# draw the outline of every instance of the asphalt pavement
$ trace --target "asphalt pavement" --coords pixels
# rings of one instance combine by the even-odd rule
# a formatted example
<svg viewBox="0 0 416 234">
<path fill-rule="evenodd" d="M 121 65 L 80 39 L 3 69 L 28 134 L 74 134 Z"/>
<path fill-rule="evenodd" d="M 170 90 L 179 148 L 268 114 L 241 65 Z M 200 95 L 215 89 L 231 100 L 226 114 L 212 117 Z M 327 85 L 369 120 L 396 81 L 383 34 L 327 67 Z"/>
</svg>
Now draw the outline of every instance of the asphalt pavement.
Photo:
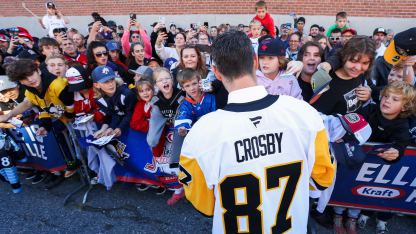
<svg viewBox="0 0 416 234">
<path fill-rule="evenodd" d="M 65 180 L 60 186 L 47 191 L 43 182 L 33 186 L 30 181 L 25 179 L 26 175 L 19 174 L 19 177 L 23 187 L 22 193 L 14 194 L 9 184 L 0 182 L 0 233 L 115 233 L 196 233 L 200 234 L 207 233 L 212 233 L 212 219 L 201 215 L 190 203 L 186 204 L 181 200 L 171 206 L 167 205 L 167 200 L 172 196 L 173 192 L 169 191 L 162 195 L 156 195 L 154 188 L 140 193 L 135 187 L 123 190 L 121 184 L 115 184 L 109 192 L 103 185 L 95 185 L 88 198 L 86 204 L 82 204 L 83 197 L 88 187 L 82 189 L 70 197 L 65 207 L 63 201 L 66 195 L 81 185 L 78 174 Z M 389 223 L 390 234 L 416 234 L 416 219 L 411 216 L 394 216 Z M 358 233 L 368 234 L 375 233 L 375 217 L 368 221 L 366 229 L 358 229 Z M 324 229 L 314 222 L 316 233 L 323 234 L 333 234 L 332 230 Z"/>
</svg>

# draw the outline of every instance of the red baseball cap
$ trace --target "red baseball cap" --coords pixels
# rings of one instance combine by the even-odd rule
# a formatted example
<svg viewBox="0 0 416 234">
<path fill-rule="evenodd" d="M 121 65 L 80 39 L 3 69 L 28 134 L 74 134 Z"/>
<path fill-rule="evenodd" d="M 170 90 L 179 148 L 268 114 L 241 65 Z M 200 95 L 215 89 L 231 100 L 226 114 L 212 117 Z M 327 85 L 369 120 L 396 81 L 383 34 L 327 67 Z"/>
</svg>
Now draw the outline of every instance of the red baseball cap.
<svg viewBox="0 0 416 234">
<path fill-rule="evenodd" d="M 24 32 L 22 32 L 17 35 L 20 37 L 24 37 L 29 38 L 32 42 L 33 40 L 32 36 L 28 33 Z"/>
<path fill-rule="evenodd" d="M 7 42 L 11 40 L 6 36 L 2 34 L 0 34 L 0 41 L 6 41 Z"/>
<path fill-rule="evenodd" d="M 356 31 L 351 28 L 348 28 L 344 29 L 341 33 L 341 34 L 345 34 L 343 33 L 350 32 L 354 34 L 352 35 L 356 35 Z"/>
</svg>

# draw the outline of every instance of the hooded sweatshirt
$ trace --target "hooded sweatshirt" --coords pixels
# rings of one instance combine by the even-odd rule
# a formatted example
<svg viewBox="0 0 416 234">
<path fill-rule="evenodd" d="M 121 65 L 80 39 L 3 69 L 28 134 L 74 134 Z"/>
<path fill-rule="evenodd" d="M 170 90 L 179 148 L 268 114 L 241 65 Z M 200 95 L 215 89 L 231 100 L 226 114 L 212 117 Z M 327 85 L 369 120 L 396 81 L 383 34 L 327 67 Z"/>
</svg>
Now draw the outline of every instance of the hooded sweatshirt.
<svg viewBox="0 0 416 234">
<path fill-rule="evenodd" d="M 253 20 L 257 20 L 260 21 L 261 25 L 265 26 L 269 31 L 271 36 L 274 38 L 276 37 L 275 33 L 274 22 L 273 18 L 271 17 L 269 13 L 266 13 L 265 17 L 262 19 L 259 18 L 257 14 L 253 19 Z"/>
<path fill-rule="evenodd" d="M 112 97 L 105 96 L 98 99 L 94 99 L 97 105 L 107 116 L 111 116 L 111 122 L 108 127 L 114 129 L 118 128 L 122 131 L 128 126 L 132 118 L 135 106 L 137 102 L 137 98 L 135 94 L 124 85 L 117 87 L 115 92 Z"/>
<path fill-rule="evenodd" d="M 35 88 L 31 87 L 26 87 L 25 95 L 29 101 L 33 103 L 39 110 L 39 120 L 40 122 L 39 127 L 42 127 L 49 132 L 52 127 L 52 117 L 58 118 L 60 120 L 64 123 L 67 123 L 66 118 L 75 118 L 74 107 L 74 96 L 73 92 L 68 92 L 68 82 L 65 78 L 60 78 L 44 70 L 43 69 L 41 76 L 41 81 L 42 89 L 39 93 Z"/>
<path fill-rule="evenodd" d="M 279 72 L 274 80 L 272 80 L 264 76 L 263 72 L 262 72 L 258 70 L 256 71 L 257 81 L 258 85 L 260 85 L 264 86 L 266 90 L 269 94 L 276 95 L 288 95 L 300 100 L 303 100 L 302 96 L 302 92 L 296 79 L 293 75 L 289 77 L 285 78 L 279 78 L 279 76 L 286 74 L 286 70 L 283 70 Z"/>
<path fill-rule="evenodd" d="M 394 143 L 392 147 L 399 151 L 399 156 L 394 160 L 390 161 L 383 159 L 386 163 L 392 164 L 398 162 L 403 155 L 405 150 L 409 143 L 410 138 L 409 133 L 409 124 L 407 118 L 401 118 L 397 117 L 391 120 L 385 118 L 382 114 L 380 108 L 380 104 L 369 104 L 363 107 L 359 113 L 362 115 L 372 128 L 372 134 L 368 140 L 373 142 L 390 143 Z"/>
</svg>

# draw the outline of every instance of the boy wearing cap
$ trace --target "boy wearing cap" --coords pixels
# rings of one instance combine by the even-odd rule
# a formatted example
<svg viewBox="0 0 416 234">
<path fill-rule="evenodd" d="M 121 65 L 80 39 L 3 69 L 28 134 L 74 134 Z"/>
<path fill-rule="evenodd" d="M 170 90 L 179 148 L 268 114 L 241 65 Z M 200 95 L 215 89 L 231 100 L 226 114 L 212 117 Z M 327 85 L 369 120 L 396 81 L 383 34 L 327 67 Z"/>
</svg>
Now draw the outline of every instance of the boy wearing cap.
<svg viewBox="0 0 416 234">
<path fill-rule="evenodd" d="M 404 154 L 404 152 L 409 143 L 410 138 L 409 133 L 409 126 L 407 118 L 414 111 L 416 94 L 413 85 L 407 83 L 402 81 L 397 81 L 388 84 L 381 92 L 382 97 L 379 105 L 375 104 L 370 104 L 361 109 L 360 113 L 369 123 L 373 131 L 368 141 L 387 143 L 393 143 L 393 147 L 384 152 L 376 154 L 389 164 L 397 163 Z M 376 232 L 380 233 L 387 230 L 387 222 L 393 215 L 390 213 L 378 213 L 377 218 L 377 223 Z M 357 222 L 359 227 L 364 228 L 368 219 L 372 216 L 373 212 L 369 211 L 363 211 Z"/>
<path fill-rule="evenodd" d="M 271 36 L 274 38 L 276 37 L 275 33 L 274 22 L 273 18 L 267 13 L 267 5 L 265 1 L 259 1 L 255 3 L 255 8 L 257 15 L 252 19 L 258 21 L 269 30 Z"/>
<path fill-rule="evenodd" d="M 111 68 L 106 66 L 99 66 L 94 69 L 91 76 L 94 83 L 94 94 L 95 102 L 100 109 L 106 114 L 102 128 L 94 134 L 94 137 L 98 137 L 116 134 L 115 137 L 120 136 L 122 132 L 129 124 L 132 118 L 135 106 L 137 102 L 137 98 L 133 91 L 129 90 L 121 79 L 116 79 L 117 77 Z"/>
<path fill-rule="evenodd" d="M 39 59 L 40 55 L 39 55 L 32 50 L 23 50 L 17 55 L 17 59 L 25 59 L 34 61 L 39 67 L 41 64 Z"/>
<path fill-rule="evenodd" d="M 152 56 L 149 60 L 145 61 L 144 65 L 145 65 L 151 68 L 153 71 L 162 66 L 162 62 L 159 60 L 153 57 Z"/>
<path fill-rule="evenodd" d="M 68 87 L 69 92 L 74 92 L 74 105 L 75 113 L 76 117 L 87 115 L 95 115 L 90 121 L 100 122 L 104 119 L 105 113 L 99 110 L 99 108 L 95 102 L 94 98 L 93 83 L 89 76 L 88 72 L 84 68 L 80 66 L 76 66 L 69 68 L 66 72 L 66 77 L 68 81 Z"/>
<path fill-rule="evenodd" d="M 129 69 L 129 73 L 135 75 L 133 79 L 134 79 L 134 83 L 129 85 L 128 88 L 131 89 L 135 88 L 137 86 L 135 85 L 142 76 L 148 76 L 148 78 L 152 80 L 153 78 L 153 69 L 147 66 L 141 66 L 136 70 Z M 157 93 L 157 90 L 156 91 Z"/>
<path fill-rule="evenodd" d="M 302 34 L 306 34 L 307 37 L 308 35 L 308 34 L 304 28 L 306 21 L 304 17 L 302 17 L 296 18 L 296 14 L 293 16 L 294 20 L 294 27 L 293 32 L 297 32 L 298 31 L 302 32 Z"/>
<path fill-rule="evenodd" d="M 383 56 L 386 49 L 386 47 L 383 42 L 384 42 L 384 39 L 387 34 L 386 29 L 379 27 L 380 28 L 376 28 L 373 33 L 373 37 L 372 37 L 376 44 L 376 51 L 377 55 L 376 58 L 380 56 Z"/>
<path fill-rule="evenodd" d="M 333 25 L 329 28 L 327 33 L 326 36 L 329 37 L 331 36 L 331 33 L 333 29 L 337 28 L 341 30 L 341 32 L 345 29 L 350 27 L 347 24 L 347 13 L 345 12 L 340 12 L 336 14 L 336 20 L 334 25 Z"/>
</svg>

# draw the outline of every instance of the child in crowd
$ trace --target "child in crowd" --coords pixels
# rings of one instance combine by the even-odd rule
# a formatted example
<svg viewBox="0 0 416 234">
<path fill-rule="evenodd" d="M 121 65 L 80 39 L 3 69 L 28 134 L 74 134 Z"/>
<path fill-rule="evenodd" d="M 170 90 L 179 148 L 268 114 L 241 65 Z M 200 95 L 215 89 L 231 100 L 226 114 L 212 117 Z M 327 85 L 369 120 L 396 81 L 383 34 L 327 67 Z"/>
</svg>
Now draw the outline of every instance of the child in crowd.
<svg viewBox="0 0 416 234">
<path fill-rule="evenodd" d="M 257 52 L 259 43 L 258 40 L 260 37 L 262 29 L 262 25 L 261 25 L 260 21 L 256 20 L 252 20 L 249 25 L 249 26 L 252 36 L 250 39 L 252 41 L 252 45 L 255 52 Z"/>
<path fill-rule="evenodd" d="M 94 98 L 97 105 L 106 115 L 101 129 L 94 134 L 94 137 L 98 137 L 116 134 L 115 137 L 119 137 L 124 130 L 129 124 L 131 120 L 137 100 L 136 95 L 124 85 L 123 81 L 117 77 L 112 69 L 106 66 L 99 66 L 93 70 L 92 75 L 94 90 Z"/>
<path fill-rule="evenodd" d="M 161 61 L 153 57 L 152 57 L 144 64 L 149 67 L 153 70 L 153 71 L 162 66 Z M 151 75 L 150 77 L 152 77 Z"/>
<path fill-rule="evenodd" d="M 45 62 L 47 66 L 47 70 L 54 75 L 61 78 L 66 78 L 66 72 L 68 69 L 67 61 L 63 55 L 58 53 L 54 53 L 54 52 L 48 55 L 45 61 Z"/>
<path fill-rule="evenodd" d="M 75 66 L 70 68 L 66 71 L 66 77 L 68 81 L 69 85 L 69 91 L 74 93 L 74 105 L 76 118 L 77 117 L 88 115 L 95 115 L 89 122 L 102 122 L 104 118 L 105 114 L 104 112 L 99 110 L 99 108 L 95 102 L 94 98 L 93 83 L 89 76 L 87 71 L 83 67 L 79 66 Z"/>
<path fill-rule="evenodd" d="M 372 129 L 372 134 L 368 140 L 374 142 L 389 143 L 393 143 L 393 147 L 382 153 L 376 154 L 386 162 L 390 164 L 397 163 L 404 154 L 405 149 L 408 145 L 410 137 L 408 133 L 409 127 L 408 121 L 406 118 L 410 116 L 415 107 L 416 95 L 414 88 L 412 85 L 402 81 L 397 81 L 388 84 L 381 92 L 382 97 L 379 105 L 372 103 L 362 108 L 359 113 L 367 120 Z M 376 233 L 385 233 L 382 231 L 387 231 L 387 222 L 394 214 L 380 212 L 377 216 L 377 222 Z M 343 227 L 342 222 L 336 222 L 335 220 L 342 220 L 342 212 L 346 209 L 341 207 L 334 207 L 334 221 L 337 225 L 334 224 L 334 230 L 338 233 L 343 233 Z M 368 219 L 373 215 L 373 211 L 363 211 L 358 221 L 356 221 L 359 212 L 354 212 L 357 216 L 353 217 L 354 221 L 353 226 L 357 222 L 359 227 L 364 228 Z"/>
<path fill-rule="evenodd" d="M 312 105 L 317 111 L 327 115 L 334 113 L 344 115 L 348 113 L 359 113 L 360 110 L 363 104 L 370 100 L 371 90 L 366 84 L 364 73 L 371 67 L 374 62 L 376 54 L 374 41 L 365 36 L 356 36 L 350 40 L 339 50 L 336 52 L 342 61 L 342 66 L 334 72 L 329 73 L 332 79 L 330 85 L 330 89 L 322 94 Z"/>
<path fill-rule="evenodd" d="M 285 58 L 285 47 L 284 43 L 280 40 L 276 39 L 271 40 L 263 40 L 260 44 L 258 49 L 259 63 L 260 70 L 256 70 L 257 81 L 258 85 L 263 85 L 266 89 L 269 94 L 276 95 L 288 95 L 296 98 L 302 100 L 302 92 L 296 79 L 292 74 L 288 77 L 279 77 L 286 74 L 287 65 L 289 61 Z"/>
<path fill-rule="evenodd" d="M 404 60 L 400 62 L 397 64 L 393 65 L 387 78 L 388 83 L 390 83 L 396 81 L 404 81 L 408 83 L 413 85 L 415 82 L 415 69 L 414 64 L 415 66 L 416 57 L 412 56 L 414 57 L 408 57 L 409 59 Z M 386 86 L 377 86 L 373 82 L 370 86 L 372 90 L 372 94 L 371 95 L 374 101 L 377 103 L 380 101 L 380 91 Z M 410 67 L 408 69 L 407 66 L 409 66 Z"/>
<path fill-rule="evenodd" d="M 52 38 L 44 37 L 39 40 L 39 53 L 45 57 L 45 58 L 51 53 L 56 53 L 60 54 L 61 52 L 59 43 L 54 39 Z M 38 67 L 42 70 L 45 69 L 46 71 L 46 66 L 47 66 L 45 62 L 42 62 L 40 66 Z"/>
<path fill-rule="evenodd" d="M 252 19 L 259 21 L 261 24 L 262 25 L 267 28 L 271 36 L 274 38 L 276 37 L 274 26 L 274 21 L 273 19 L 267 11 L 267 5 L 265 1 L 259 1 L 255 3 L 255 8 L 257 15 Z"/>
<path fill-rule="evenodd" d="M 180 114 L 180 107 L 185 98 L 185 92 L 173 86 L 173 81 L 170 72 L 165 68 L 162 67 L 155 70 L 153 74 L 153 81 L 159 90 L 156 96 L 153 97 L 150 103 L 152 106 L 151 115 L 149 123 L 149 131 L 147 137 L 147 141 L 150 147 L 156 147 L 159 143 L 160 138 L 166 125 L 171 125 L 173 128 L 173 124 Z M 166 147 L 164 152 L 165 156 L 169 157 L 172 155 L 179 155 L 184 138 L 180 137 L 174 130 L 173 140 L 172 144 Z M 185 196 L 183 188 L 175 190 L 174 196 L 168 200 L 168 204 L 171 205 L 175 204 L 179 199 Z M 168 167 L 160 168 L 164 172 L 178 176 L 178 163 L 168 165 Z"/>
<path fill-rule="evenodd" d="M 136 69 L 138 70 L 134 70 L 130 69 L 129 72 L 130 74 L 134 75 L 133 80 L 134 80 L 134 84 L 130 84 L 128 87 L 130 88 L 128 89 L 132 89 L 136 87 L 136 83 L 139 81 L 142 76 L 147 76 L 152 79 L 153 75 L 153 70 L 149 67 L 145 66 L 141 66 Z"/>
<path fill-rule="evenodd" d="M 131 128 L 137 131 L 146 132 L 146 134 L 149 130 L 149 120 L 151 117 L 151 113 L 152 107 L 150 104 L 150 102 L 154 96 L 155 90 L 153 83 L 150 77 L 146 75 L 144 75 L 137 80 L 135 85 L 137 92 L 139 96 L 139 100 L 136 105 L 135 108 L 130 125 Z M 159 157 L 163 155 L 165 140 L 165 135 L 163 131 L 160 137 L 159 142 L 156 146 L 152 148 L 153 156 L 155 157 Z M 148 184 L 136 184 L 138 190 L 143 191 L 147 190 L 151 186 Z M 159 186 L 155 194 L 160 195 L 166 192 L 166 186 Z"/>
<path fill-rule="evenodd" d="M 36 132 L 37 136 L 47 135 L 53 127 L 58 133 L 57 140 L 63 147 L 66 152 L 70 152 L 64 138 L 60 136 L 60 132 L 66 130 L 65 124 L 69 121 L 73 120 L 75 116 L 74 109 L 74 97 L 72 92 L 69 92 L 68 86 L 68 82 L 65 78 L 60 78 L 46 71 L 41 71 L 34 62 L 27 60 L 19 60 L 9 66 L 7 71 L 7 75 L 12 82 L 19 82 L 26 87 L 25 95 L 27 99 L 6 115 L 2 116 L 0 122 L 3 122 L 11 117 L 15 116 L 24 112 L 35 106 L 39 109 L 39 128 Z M 65 174 L 65 177 L 69 177 L 75 173 L 73 169 L 80 165 L 79 161 L 74 162 L 68 159 L 68 170 Z M 58 120 L 53 122 L 53 118 Z M 55 176 L 59 176 L 57 173 Z"/>
<path fill-rule="evenodd" d="M 347 13 L 345 12 L 338 12 L 336 15 L 336 19 L 335 24 L 331 26 L 328 30 L 327 35 L 326 35 L 328 38 L 331 37 L 331 33 L 333 29 L 338 28 L 341 32 L 345 29 L 350 27 L 347 24 L 348 19 L 347 18 Z"/>
<path fill-rule="evenodd" d="M 178 81 L 182 89 L 186 92 L 186 96 L 185 101 L 181 104 L 180 109 L 180 115 L 175 121 L 175 130 L 177 130 L 180 136 L 185 136 L 190 129 L 193 124 L 204 115 L 208 113 L 216 111 L 215 94 L 202 92 L 199 87 L 199 82 L 201 79 L 201 75 L 195 70 L 190 68 L 186 68 L 180 72 L 178 76 Z M 171 158 L 171 163 L 179 163 L 179 158 Z"/>
</svg>

